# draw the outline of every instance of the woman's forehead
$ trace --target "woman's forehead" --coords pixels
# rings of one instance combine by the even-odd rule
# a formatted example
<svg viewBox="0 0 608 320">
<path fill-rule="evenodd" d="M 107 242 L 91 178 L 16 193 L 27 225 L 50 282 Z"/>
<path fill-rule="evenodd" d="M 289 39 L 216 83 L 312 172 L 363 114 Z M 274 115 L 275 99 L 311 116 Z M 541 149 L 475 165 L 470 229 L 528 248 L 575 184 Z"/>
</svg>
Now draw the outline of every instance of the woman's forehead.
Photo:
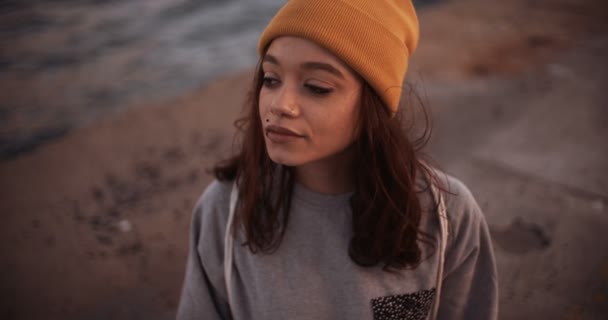
<svg viewBox="0 0 608 320">
<path fill-rule="evenodd" d="M 305 38 L 290 36 L 283 36 L 275 39 L 271 42 L 265 55 L 272 57 L 279 64 L 286 64 L 293 63 L 299 65 L 306 62 L 320 62 L 330 64 L 337 68 L 339 68 L 352 74 L 352 69 L 331 52 L 323 47 L 312 41 Z"/>
<path fill-rule="evenodd" d="M 346 64 L 328 50 L 324 48 L 312 41 L 304 38 L 288 36 L 284 36 L 275 39 L 271 42 L 266 53 L 274 57 L 281 62 L 285 62 L 286 63 L 292 61 L 296 62 L 309 61 L 316 61 L 335 64 L 339 65 L 340 67 L 347 68 Z"/>
</svg>

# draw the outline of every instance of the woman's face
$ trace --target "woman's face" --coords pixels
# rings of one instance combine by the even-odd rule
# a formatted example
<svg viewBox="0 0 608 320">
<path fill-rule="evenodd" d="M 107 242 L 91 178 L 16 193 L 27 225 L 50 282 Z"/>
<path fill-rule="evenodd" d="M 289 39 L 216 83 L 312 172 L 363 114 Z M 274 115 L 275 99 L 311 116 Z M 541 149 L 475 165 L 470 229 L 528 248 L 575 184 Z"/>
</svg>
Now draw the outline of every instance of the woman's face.
<svg viewBox="0 0 608 320">
<path fill-rule="evenodd" d="M 271 43 L 262 61 L 263 83 L 259 97 L 259 109 L 264 131 L 265 141 L 269 157 L 276 163 L 291 166 L 300 166 L 322 160 L 326 160 L 343 151 L 352 144 L 355 136 L 355 125 L 359 105 L 362 83 L 360 78 L 347 66 L 330 52 L 311 41 L 296 37 L 279 37 Z"/>
</svg>

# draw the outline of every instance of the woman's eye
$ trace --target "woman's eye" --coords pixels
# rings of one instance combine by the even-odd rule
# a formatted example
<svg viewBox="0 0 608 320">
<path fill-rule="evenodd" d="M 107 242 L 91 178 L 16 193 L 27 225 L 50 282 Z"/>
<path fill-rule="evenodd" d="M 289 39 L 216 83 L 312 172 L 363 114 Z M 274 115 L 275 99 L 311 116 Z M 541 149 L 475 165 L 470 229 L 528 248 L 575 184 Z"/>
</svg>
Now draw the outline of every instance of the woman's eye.
<svg viewBox="0 0 608 320">
<path fill-rule="evenodd" d="M 271 88 L 277 85 L 279 81 L 279 80 L 276 79 L 271 77 L 264 77 L 263 80 L 263 85 L 266 87 Z"/>
<path fill-rule="evenodd" d="M 313 94 L 318 95 L 324 95 L 328 94 L 333 90 L 330 88 L 326 88 L 313 85 L 306 85 L 306 86 Z"/>
</svg>

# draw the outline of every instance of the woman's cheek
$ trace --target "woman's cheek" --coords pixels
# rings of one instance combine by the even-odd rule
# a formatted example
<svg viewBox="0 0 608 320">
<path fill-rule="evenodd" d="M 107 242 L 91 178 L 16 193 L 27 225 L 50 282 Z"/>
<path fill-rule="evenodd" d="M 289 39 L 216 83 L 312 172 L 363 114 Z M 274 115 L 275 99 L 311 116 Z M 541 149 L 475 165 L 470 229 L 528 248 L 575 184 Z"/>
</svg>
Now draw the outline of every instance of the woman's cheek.
<svg viewBox="0 0 608 320">
<path fill-rule="evenodd" d="M 261 90 L 258 102 L 259 108 L 259 112 L 261 117 L 263 118 L 268 112 L 268 105 L 267 101 L 268 99 L 268 95 L 263 88 Z"/>
</svg>

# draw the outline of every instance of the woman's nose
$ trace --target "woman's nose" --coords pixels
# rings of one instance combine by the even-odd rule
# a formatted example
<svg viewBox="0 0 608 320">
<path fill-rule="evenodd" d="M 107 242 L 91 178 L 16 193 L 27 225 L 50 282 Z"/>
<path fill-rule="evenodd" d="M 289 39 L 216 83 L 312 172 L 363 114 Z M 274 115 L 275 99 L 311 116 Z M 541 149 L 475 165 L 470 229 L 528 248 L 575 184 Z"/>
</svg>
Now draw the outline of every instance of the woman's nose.
<svg viewBox="0 0 608 320">
<path fill-rule="evenodd" d="M 291 88 L 290 86 L 284 85 L 279 90 L 276 96 L 271 105 L 271 112 L 276 115 L 279 116 L 296 117 L 300 114 L 300 110 L 298 102 L 297 92 L 295 88 Z"/>
</svg>

